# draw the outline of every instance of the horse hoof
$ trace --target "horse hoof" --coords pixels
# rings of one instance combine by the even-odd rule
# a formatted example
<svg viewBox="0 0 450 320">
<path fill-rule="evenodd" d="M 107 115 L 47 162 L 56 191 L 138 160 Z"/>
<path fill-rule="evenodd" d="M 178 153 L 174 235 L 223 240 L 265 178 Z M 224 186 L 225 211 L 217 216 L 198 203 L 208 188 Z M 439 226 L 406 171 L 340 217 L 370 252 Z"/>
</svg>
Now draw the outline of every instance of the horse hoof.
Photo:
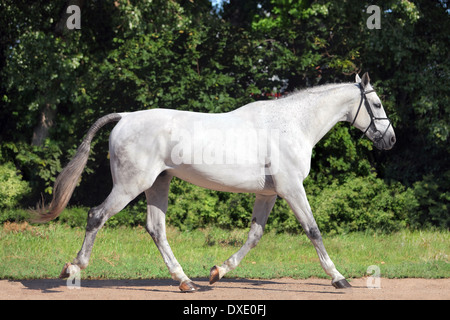
<svg viewBox="0 0 450 320">
<path fill-rule="evenodd" d="M 220 280 L 219 269 L 217 266 L 213 266 L 210 271 L 210 277 L 209 281 L 210 285 L 211 285 Z"/>
<path fill-rule="evenodd" d="M 69 278 L 70 276 L 70 272 L 68 271 L 69 267 L 73 264 L 69 263 L 66 263 L 63 268 L 59 276 L 60 280 L 61 279 Z"/>
<path fill-rule="evenodd" d="M 183 292 L 195 292 L 200 290 L 200 288 L 191 281 L 186 281 L 180 284 L 179 289 Z"/>
<path fill-rule="evenodd" d="M 337 289 L 345 289 L 350 288 L 352 287 L 345 278 L 341 280 L 334 282 L 332 282 L 332 285 Z"/>
</svg>

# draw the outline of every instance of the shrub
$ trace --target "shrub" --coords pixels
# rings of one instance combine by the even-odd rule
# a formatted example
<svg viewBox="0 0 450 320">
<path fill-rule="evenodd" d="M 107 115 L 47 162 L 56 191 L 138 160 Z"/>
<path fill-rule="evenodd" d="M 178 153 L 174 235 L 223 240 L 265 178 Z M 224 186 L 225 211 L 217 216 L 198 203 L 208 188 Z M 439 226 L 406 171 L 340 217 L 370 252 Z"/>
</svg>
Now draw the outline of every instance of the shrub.
<svg viewBox="0 0 450 320">
<path fill-rule="evenodd" d="M 189 230 L 197 228 L 203 228 L 212 225 L 225 229 L 242 228 L 248 228 L 250 225 L 255 196 L 254 194 L 243 193 L 239 194 L 238 193 L 218 192 L 201 188 L 178 179 L 174 178 L 171 184 L 171 188 L 169 196 L 169 206 L 167 214 L 167 223 L 177 227 L 181 230 Z M 280 209 L 286 216 L 289 207 L 281 205 Z"/>
<path fill-rule="evenodd" d="M 366 177 L 355 177 L 347 178 L 342 184 L 337 180 L 320 190 L 313 182 L 307 183 L 308 196 L 312 209 L 320 230 L 324 233 L 332 234 L 371 230 L 385 232 L 390 232 L 402 229 L 412 224 L 410 219 L 418 209 L 419 204 L 415 197 L 414 190 L 406 188 L 398 182 L 390 184 L 372 174 Z M 216 192 L 200 188 L 176 179 L 172 183 L 167 222 L 183 230 L 205 227 L 212 224 L 227 229 L 249 227 L 254 199 L 254 194 L 237 194 Z M 300 233 L 302 229 L 287 203 L 282 199 L 278 199 L 269 217 L 267 229 L 279 232 Z"/>
<path fill-rule="evenodd" d="M 56 221 L 58 221 L 66 224 L 70 226 L 71 227 L 85 227 L 86 225 L 89 208 L 81 207 L 71 207 L 63 210 L 63 211 L 57 219 Z"/>
<path fill-rule="evenodd" d="M 435 176 L 431 174 L 424 177 L 422 181 L 419 181 L 414 184 L 414 194 L 419 203 L 418 210 L 410 215 L 411 224 L 416 227 L 421 226 L 425 227 L 432 226 L 448 229 L 450 226 L 449 202 L 450 204 L 450 170 L 448 170 L 439 176 Z"/>
<path fill-rule="evenodd" d="M 30 216 L 28 212 L 27 211 L 23 209 L 11 208 L 8 208 L 0 210 L 0 224 L 7 222 L 20 222 L 28 220 Z"/>
<path fill-rule="evenodd" d="M 28 193 L 30 192 L 30 188 L 27 182 L 22 180 L 22 176 L 18 172 L 15 167 L 11 162 L 10 162 L 0 165 L 0 209 L 12 208 L 18 205 L 20 200 Z"/>
<path fill-rule="evenodd" d="M 310 199 L 311 206 L 320 229 L 326 233 L 345 233 L 354 231 L 375 230 L 385 232 L 392 232 L 406 227 L 409 223 L 408 217 L 410 212 L 414 212 L 418 208 L 418 203 L 411 189 L 407 189 L 399 183 L 389 185 L 382 180 L 375 177 L 375 175 L 371 175 L 367 177 L 357 177 L 349 178 L 341 185 L 333 183 L 316 196 Z"/>
</svg>

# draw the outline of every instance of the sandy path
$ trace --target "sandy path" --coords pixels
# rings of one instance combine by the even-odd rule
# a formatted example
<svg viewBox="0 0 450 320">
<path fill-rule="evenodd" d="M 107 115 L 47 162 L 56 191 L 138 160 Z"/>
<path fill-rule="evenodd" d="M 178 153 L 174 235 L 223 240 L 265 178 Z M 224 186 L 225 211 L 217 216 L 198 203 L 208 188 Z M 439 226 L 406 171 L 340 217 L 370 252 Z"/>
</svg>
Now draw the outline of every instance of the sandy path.
<svg viewBox="0 0 450 320">
<path fill-rule="evenodd" d="M 82 280 L 80 289 L 71 289 L 66 286 L 66 281 L 53 279 L 12 281 L 6 280 L 0 280 L 0 299 L 44 299 L 74 300 L 83 299 L 91 300 L 102 299 L 112 300 L 121 299 L 200 300 L 317 300 L 325 299 L 332 300 L 351 300 L 355 299 L 372 300 L 397 299 L 439 299 L 450 300 L 450 279 L 380 279 L 381 289 L 367 289 L 367 282 L 365 278 L 350 280 L 353 288 L 349 290 L 338 290 L 332 287 L 329 280 L 312 278 L 299 280 L 287 278 L 268 280 L 246 279 L 223 279 L 212 286 L 209 285 L 207 279 L 194 279 L 194 282 L 202 287 L 202 291 L 188 294 L 179 292 L 177 283 L 171 280 Z"/>
</svg>

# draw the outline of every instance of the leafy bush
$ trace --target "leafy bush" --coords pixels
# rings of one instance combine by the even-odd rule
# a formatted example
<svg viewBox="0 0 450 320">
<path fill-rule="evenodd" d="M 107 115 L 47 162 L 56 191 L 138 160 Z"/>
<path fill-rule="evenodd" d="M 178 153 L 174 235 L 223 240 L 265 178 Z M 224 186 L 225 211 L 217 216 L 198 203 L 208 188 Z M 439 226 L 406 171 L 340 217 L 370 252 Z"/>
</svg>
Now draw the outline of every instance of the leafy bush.
<svg viewBox="0 0 450 320">
<path fill-rule="evenodd" d="M 66 224 L 70 226 L 71 227 L 85 227 L 86 225 L 89 208 L 81 207 L 69 207 L 71 208 L 66 208 L 57 219 L 56 221 L 58 221 Z"/>
<path fill-rule="evenodd" d="M 450 194 L 450 170 L 448 170 L 438 177 L 431 174 L 424 177 L 422 181 L 419 181 L 414 184 L 414 195 L 419 203 L 419 207 L 415 214 L 411 216 L 411 223 L 415 226 L 430 226 L 430 225 L 443 228 L 450 228 L 450 216 L 449 212 Z"/>
<path fill-rule="evenodd" d="M 124 209 L 120 212 L 108 220 L 105 225 L 108 227 L 121 227 L 119 226 L 134 227 L 140 225 L 145 227 L 147 212 L 145 199 L 142 199 L 135 204 L 128 207 Z"/>
<path fill-rule="evenodd" d="M 386 232 L 392 232 L 406 227 L 409 223 L 409 213 L 414 212 L 418 208 L 418 203 L 414 196 L 413 190 L 404 188 L 399 182 L 389 185 L 382 180 L 377 178 L 373 174 L 367 177 L 357 177 L 349 178 L 341 185 L 334 183 L 324 189 L 316 196 L 310 199 L 311 206 L 320 229 L 326 233 L 344 233 L 355 231 L 374 230 Z"/>
<path fill-rule="evenodd" d="M 169 206 L 167 214 L 167 222 L 177 227 L 181 230 L 189 230 L 214 224 L 215 225 L 225 229 L 236 228 L 243 228 L 247 227 L 251 217 L 251 212 L 254 199 L 254 195 L 217 192 L 201 188 L 177 179 L 173 179 L 171 186 L 171 192 L 169 196 Z"/>
<path fill-rule="evenodd" d="M 22 176 L 18 172 L 15 167 L 11 162 L 10 162 L 0 165 L 0 209 L 7 208 L 11 208 L 19 204 L 19 200 L 29 192 L 30 192 L 30 188 L 27 182 L 22 180 Z"/>
<path fill-rule="evenodd" d="M 356 231 L 373 230 L 388 232 L 396 231 L 411 225 L 414 216 L 419 208 L 419 204 L 415 197 L 414 190 L 406 188 L 399 183 L 389 184 L 372 174 L 367 177 L 355 177 L 349 178 L 342 183 L 336 181 L 321 190 L 310 186 L 312 190 L 308 196 L 316 220 L 322 232 L 332 234 Z M 228 229 L 249 227 L 254 199 L 254 195 L 248 194 L 236 194 L 216 192 L 199 188 L 182 181 L 175 179 L 172 185 L 167 222 L 183 230 L 205 227 L 211 224 Z M 278 199 L 269 217 L 267 228 L 280 232 L 301 233 L 301 227 L 285 200 Z"/>
<path fill-rule="evenodd" d="M 8 208 L 0 210 L 0 224 L 2 224 L 6 222 L 20 222 L 28 220 L 30 216 L 28 212 L 27 211 L 23 209 L 11 208 Z"/>
<path fill-rule="evenodd" d="M 57 175 L 57 173 L 61 171 L 60 159 L 62 152 L 57 142 L 47 139 L 45 142 L 43 147 L 32 146 L 27 143 L 19 142 L 17 143 L 7 142 L 0 145 L 0 152 L 8 155 L 8 158 L 13 158 L 15 163 L 17 164 L 29 183 L 33 191 L 38 194 L 43 191 L 48 194 L 52 194 L 53 184 Z"/>
</svg>

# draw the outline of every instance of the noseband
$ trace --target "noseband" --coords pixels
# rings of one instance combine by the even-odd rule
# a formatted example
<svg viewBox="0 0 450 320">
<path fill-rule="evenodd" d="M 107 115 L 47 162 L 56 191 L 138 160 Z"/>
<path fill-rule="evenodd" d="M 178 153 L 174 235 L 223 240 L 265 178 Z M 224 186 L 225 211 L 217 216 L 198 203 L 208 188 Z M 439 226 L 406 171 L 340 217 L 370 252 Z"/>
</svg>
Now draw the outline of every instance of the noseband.
<svg viewBox="0 0 450 320">
<path fill-rule="evenodd" d="M 357 110 L 357 112 L 351 124 L 353 126 L 357 118 L 361 108 L 363 101 L 369 115 L 371 119 L 371 121 L 369 125 L 364 132 L 361 138 L 366 134 L 369 129 L 373 126 L 374 132 L 379 132 L 381 136 L 377 137 L 374 137 L 374 142 L 378 142 L 382 140 L 387 132 L 391 125 L 391 122 L 389 118 L 381 118 L 375 117 L 372 111 L 370 104 L 367 99 L 366 95 L 370 93 L 375 92 L 375 90 L 371 90 L 365 91 L 361 86 L 361 98 L 359 106 Z M 386 120 L 390 123 L 389 124 L 384 132 L 381 135 L 381 131 L 376 128 L 375 121 L 377 120 Z"/>
</svg>

